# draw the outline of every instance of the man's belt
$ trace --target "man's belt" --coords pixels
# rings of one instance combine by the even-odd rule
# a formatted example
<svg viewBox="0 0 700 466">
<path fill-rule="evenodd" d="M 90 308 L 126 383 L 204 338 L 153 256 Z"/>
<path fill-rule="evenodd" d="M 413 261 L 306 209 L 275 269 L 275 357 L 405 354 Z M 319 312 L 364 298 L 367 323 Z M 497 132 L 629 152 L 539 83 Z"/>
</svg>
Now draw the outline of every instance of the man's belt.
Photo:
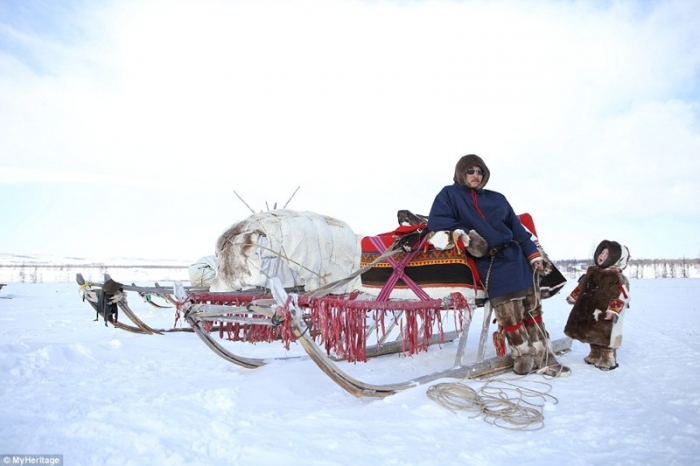
<svg viewBox="0 0 700 466">
<path fill-rule="evenodd" d="M 508 247 L 513 243 L 516 241 L 512 240 L 507 243 L 503 245 L 496 247 L 493 248 L 488 251 L 488 254 L 492 257 Z"/>
</svg>

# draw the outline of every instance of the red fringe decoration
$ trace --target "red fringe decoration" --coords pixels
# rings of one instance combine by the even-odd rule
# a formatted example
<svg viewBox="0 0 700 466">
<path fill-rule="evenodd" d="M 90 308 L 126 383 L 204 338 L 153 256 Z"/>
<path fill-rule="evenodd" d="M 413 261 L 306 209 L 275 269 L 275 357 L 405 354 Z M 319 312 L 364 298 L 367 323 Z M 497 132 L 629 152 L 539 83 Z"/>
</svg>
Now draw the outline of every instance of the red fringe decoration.
<svg viewBox="0 0 700 466">
<path fill-rule="evenodd" d="M 299 299 L 299 305 L 306 310 L 304 319 L 312 338 L 330 354 L 334 353 L 336 357 L 345 359 L 350 362 L 366 362 L 368 317 L 376 324 L 377 346 L 386 334 L 385 320 L 389 315 L 399 326 L 403 342 L 402 352 L 412 355 L 428 349 L 434 326 L 443 338 L 442 300 L 412 301 L 378 301 L 354 300 L 356 293 L 347 299 L 340 297 L 325 297 L 308 300 Z M 277 313 L 282 323 L 275 326 L 228 322 L 219 323 L 219 337 L 230 341 L 263 342 L 281 340 L 287 351 L 296 338 L 292 328 L 289 307 L 290 300 L 284 307 L 279 307 Z M 196 303 L 206 303 L 237 306 L 245 306 L 255 299 L 268 298 L 261 296 L 229 295 L 215 295 L 206 293 L 189 295 L 189 300 Z M 472 311 L 466 299 L 459 293 L 452 293 L 450 309 L 454 311 L 457 328 L 462 328 L 465 309 L 469 312 L 470 320 Z M 214 322 L 204 322 L 206 332 L 213 330 Z M 230 315 L 252 317 L 248 314 L 231 313 Z M 264 316 L 253 316 L 264 320 Z"/>
</svg>

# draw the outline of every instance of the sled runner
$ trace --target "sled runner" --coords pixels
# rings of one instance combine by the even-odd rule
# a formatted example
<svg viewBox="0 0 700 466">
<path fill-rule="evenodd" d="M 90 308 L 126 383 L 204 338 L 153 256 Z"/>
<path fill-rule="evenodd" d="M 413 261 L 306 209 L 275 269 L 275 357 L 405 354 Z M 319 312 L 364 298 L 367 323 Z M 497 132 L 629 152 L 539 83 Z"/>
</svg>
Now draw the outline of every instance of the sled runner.
<svg viewBox="0 0 700 466">
<path fill-rule="evenodd" d="M 370 237 L 358 238 L 339 221 L 314 214 L 274 211 L 255 215 L 231 228 L 217 243 L 217 278 L 209 289 L 186 288 L 177 282 L 173 291 L 160 287 L 147 288 L 121 285 L 122 292 L 135 291 L 144 296 L 160 296 L 174 304 L 179 319 L 184 319 L 197 336 L 216 354 L 231 363 L 252 369 L 266 364 L 274 358 L 244 356 L 232 348 L 232 343 L 276 343 L 288 351 L 294 342 L 336 383 L 355 396 L 384 397 L 406 389 L 442 378 L 483 377 L 510 369 L 514 363 L 509 356 L 484 359 L 491 312 L 476 269 L 463 244 L 457 241 L 450 249 L 439 250 L 428 244 L 425 224 L 402 226 L 393 231 Z M 451 367 L 397 383 L 379 384 L 359 380 L 341 368 L 340 364 L 367 362 L 371 358 L 398 353 L 413 357 L 435 345 L 446 345 L 458 339 L 457 354 Z M 78 281 L 85 293 L 95 293 L 98 299 L 86 298 L 100 316 L 120 328 L 138 333 L 151 334 L 165 332 L 150 327 L 135 316 L 124 298 L 114 301 L 135 326 L 125 325 L 99 307 L 99 294 L 108 283 L 87 285 L 80 275 Z M 476 308 L 485 309 L 476 361 L 465 363 L 470 325 Z M 570 349 L 571 339 L 552 341 L 553 351 L 559 353 Z M 542 298 L 555 294 L 566 281 L 559 273 L 561 283 L 548 284 Z M 290 217 L 304 233 L 296 239 L 284 224 Z M 314 258 L 313 241 L 323 244 L 322 254 Z M 315 266 L 309 267 L 303 262 L 308 258 Z M 532 223 L 528 229 L 535 234 Z"/>
</svg>

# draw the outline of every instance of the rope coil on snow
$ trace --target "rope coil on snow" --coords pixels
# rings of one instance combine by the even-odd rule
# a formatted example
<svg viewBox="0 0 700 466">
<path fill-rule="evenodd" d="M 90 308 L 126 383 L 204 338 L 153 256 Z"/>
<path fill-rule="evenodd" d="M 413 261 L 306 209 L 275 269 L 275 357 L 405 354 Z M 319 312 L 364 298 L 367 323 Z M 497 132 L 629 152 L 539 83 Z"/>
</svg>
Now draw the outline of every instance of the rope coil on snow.
<svg viewBox="0 0 700 466">
<path fill-rule="evenodd" d="M 441 383 L 430 387 L 426 393 L 429 398 L 454 413 L 465 411 L 472 413 L 469 417 L 474 418 L 482 415 L 485 422 L 508 430 L 525 431 L 541 430 L 544 426 L 544 418 L 543 409 L 546 402 L 558 403 L 557 399 L 549 393 L 553 387 L 548 383 L 521 378 L 517 379 L 494 379 L 489 381 L 478 391 L 461 382 Z M 544 392 L 513 383 L 518 381 L 545 386 Z"/>
</svg>

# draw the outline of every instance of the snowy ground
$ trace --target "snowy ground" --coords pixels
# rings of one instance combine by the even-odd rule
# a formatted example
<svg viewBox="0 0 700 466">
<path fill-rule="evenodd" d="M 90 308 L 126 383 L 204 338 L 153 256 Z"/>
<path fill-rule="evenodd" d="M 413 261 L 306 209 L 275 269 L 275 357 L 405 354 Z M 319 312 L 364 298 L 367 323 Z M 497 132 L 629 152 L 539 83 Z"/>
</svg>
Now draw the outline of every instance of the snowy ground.
<svg viewBox="0 0 700 466">
<path fill-rule="evenodd" d="M 67 465 L 218 464 L 255 465 L 430 465 L 653 464 L 676 465 L 696 464 L 700 448 L 700 279 L 668 279 L 664 280 L 632 280 L 632 303 L 625 324 L 625 342 L 618 354 L 620 367 L 606 374 L 582 362 L 588 347 L 577 342 L 561 360 L 573 369 L 571 378 L 550 380 L 534 374 L 516 382 L 541 381 L 551 385 L 542 429 L 528 432 L 505 430 L 464 411 L 454 414 L 426 396 L 427 386 L 420 386 L 383 399 L 359 399 L 347 394 L 306 357 L 276 361 L 255 371 L 234 366 L 217 357 L 192 333 L 176 333 L 159 336 L 133 335 L 92 321 L 95 313 L 82 300 L 74 283 L 10 283 L 0 291 L 0 454 L 62 454 Z M 449 344 L 412 358 L 390 356 L 346 368 L 356 377 L 375 382 L 390 382 L 449 367 L 454 359 L 456 344 Z M 560 338 L 569 308 L 563 300 L 573 285 L 572 280 L 561 293 L 545 302 L 545 321 L 554 339 Z M 130 306 L 150 325 L 167 329 L 173 323 L 173 309 L 157 310 L 130 294 Z M 247 345 L 240 350 L 254 354 L 284 354 L 277 345 Z M 470 356 L 475 352 L 481 310 L 477 312 L 469 340 Z M 484 382 L 464 381 L 478 391 Z M 132 277 L 114 276 L 125 283 Z M 296 347 L 289 354 L 305 354 Z M 455 381 L 444 378 L 432 384 Z"/>
</svg>

